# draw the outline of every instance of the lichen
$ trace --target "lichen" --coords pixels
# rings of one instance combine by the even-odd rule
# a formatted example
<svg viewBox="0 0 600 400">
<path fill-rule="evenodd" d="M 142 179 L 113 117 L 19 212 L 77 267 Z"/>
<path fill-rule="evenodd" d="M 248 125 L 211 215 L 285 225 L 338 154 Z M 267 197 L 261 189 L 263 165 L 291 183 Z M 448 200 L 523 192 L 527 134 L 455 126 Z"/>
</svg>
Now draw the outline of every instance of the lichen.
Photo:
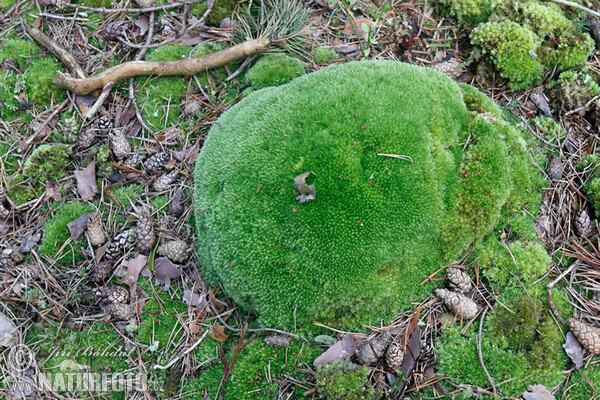
<svg viewBox="0 0 600 400">
<path fill-rule="evenodd" d="M 369 368 L 351 363 L 347 360 L 345 361 L 335 361 L 318 368 L 316 378 L 318 391 L 321 397 L 330 400 L 374 400 L 378 398 L 373 388 L 368 382 Z"/>
<path fill-rule="evenodd" d="M 64 144 L 57 144 L 53 145 L 42 145 L 35 149 L 25 162 L 23 168 L 23 175 L 30 178 L 35 182 L 43 182 L 61 179 L 65 174 L 65 169 L 68 159 L 72 152 L 71 147 Z"/>
<path fill-rule="evenodd" d="M 225 113 L 213 127 L 199 157 L 195 177 L 195 203 L 198 232 L 198 253 L 207 278 L 214 284 L 221 283 L 233 300 L 259 314 L 260 322 L 271 327 L 293 328 L 296 320 L 299 329 L 310 330 L 314 320 L 340 327 L 360 328 L 363 323 L 378 324 L 393 317 L 401 309 L 432 290 L 420 281 L 449 260 L 455 260 L 493 229 L 507 200 L 533 178 L 515 178 L 515 173 L 532 174 L 524 142 L 519 133 L 502 119 L 502 111 L 475 89 L 460 86 L 442 74 L 396 62 L 373 61 L 336 65 L 296 79 L 287 85 L 256 91 Z M 300 205 L 294 193 L 293 178 L 307 171 L 316 173 L 316 199 Z"/>
<path fill-rule="evenodd" d="M 262 56 L 248 71 L 245 76 L 246 81 L 255 89 L 271 86 L 278 86 L 288 82 L 297 77 L 307 73 L 304 64 L 297 58 L 275 53 Z"/>
</svg>

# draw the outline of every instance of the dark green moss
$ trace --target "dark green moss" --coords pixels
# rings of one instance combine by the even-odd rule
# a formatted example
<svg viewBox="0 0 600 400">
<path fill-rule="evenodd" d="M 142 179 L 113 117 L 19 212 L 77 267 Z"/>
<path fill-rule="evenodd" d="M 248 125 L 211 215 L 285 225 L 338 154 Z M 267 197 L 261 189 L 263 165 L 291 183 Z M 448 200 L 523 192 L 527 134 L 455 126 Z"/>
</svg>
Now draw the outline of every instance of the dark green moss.
<svg viewBox="0 0 600 400">
<path fill-rule="evenodd" d="M 496 307 L 495 312 L 490 317 L 491 327 L 494 335 L 507 341 L 510 346 L 518 349 L 529 350 L 531 347 L 535 338 L 535 331 L 540 319 L 543 305 L 541 301 L 536 298 L 526 295 L 521 295 L 510 299 L 506 305 L 507 309 L 503 307 Z"/>
<path fill-rule="evenodd" d="M 351 363 L 347 360 L 345 361 L 335 361 L 320 367 L 317 370 L 317 388 L 320 395 L 324 398 L 330 400 L 374 400 L 378 398 L 372 386 L 368 383 L 369 368 Z"/>
</svg>

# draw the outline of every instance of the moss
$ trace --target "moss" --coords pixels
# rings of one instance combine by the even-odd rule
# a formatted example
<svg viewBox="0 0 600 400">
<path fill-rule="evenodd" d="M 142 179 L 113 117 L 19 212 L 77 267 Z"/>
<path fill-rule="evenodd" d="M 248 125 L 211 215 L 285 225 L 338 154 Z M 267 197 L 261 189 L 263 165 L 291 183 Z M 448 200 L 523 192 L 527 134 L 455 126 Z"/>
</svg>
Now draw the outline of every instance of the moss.
<svg viewBox="0 0 600 400">
<path fill-rule="evenodd" d="M 507 309 L 503 307 L 496 307 L 494 312 L 490 319 L 493 334 L 497 337 L 505 339 L 511 347 L 519 349 L 521 348 L 529 350 L 532 346 L 535 335 L 535 330 L 538 325 L 543 306 L 541 301 L 534 297 L 526 295 L 512 297 L 506 305 Z"/>
<path fill-rule="evenodd" d="M 531 87 L 540 82 L 543 69 L 543 65 L 529 54 L 530 50 L 535 51 L 542 43 L 539 37 L 529 29 L 511 21 L 490 22 L 479 25 L 471 32 L 471 40 L 472 44 L 482 49 L 484 54 L 490 58 L 496 68 L 500 72 L 501 76 L 509 80 L 509 87 L 516 89 L 523 89 Z"/>
<path fill-rule="evenodd" d="M 43 182 L 61 179 L 65 174 L 65 167 L 72 150 L 68 145 L 62 144 L 54 145 L 42 145 L 35 149 L 25 162 L 23 168 L 23 174 L 31 179 L 35 182 Z"/>
<path fill-rule="evenodd" d="M 335 361 L 317 369 L 317 388 L 320 395 L 324 398 L 330 400 L 374 400 L 379 397 L 375 393 L 374 388 L 368 383 L 369 368 L 351 363 L 347 360 L 345 361 Z"/>
<path fill-rule="evenodd" d="M 248 71 L 245 76 L 247 82 L 256 89 L 271 86 L 278 86 L 288 82 L 297 77 L 306 73 L 304 64 L 297 58 L 288 56 L 284 54 L 269 54 L 261 57 Z"/>
<path fill-rule="evenodd" d="M 401 309 L 432 290 L 420 282 L 448 260 L 456 260 L 465 250 L 494 227 L 515 183 L 513 154 L 523 154 L 526 148 L 518 132 L 500 118 L 501 110 L 474 89 L 464 89 L 442 74 L 396 62 L 353 62 L 326 68 L 282 86 L 256 91 L 225 113 L 211 129 L 197 163 L 194 194 L 198 235 L 198 253 L 208 279 L 214 284 L 222 283 L 229 295 L 244 307 L 250 307 L 259 314 L 261 323 L 271 327 L 294 327 L 294 315 L 300 329 L 310 330 L 312 320 L 339 326 L 359 328 L 361 323 L 375 324 L 393 317 Z M 294 177 L 310 170 L 316 173 L 316 199 L 300 204 L 292 190 Z M 462 98 L 468 98 L 494 112 L 471 109 Z M 412 157 L 406 160 L 379 155 L 392 154 Z"/>
<path fill-rule="evenodd" d="M 220 22 L 223 18 L 232 17 L 235 6 L 238 2 L 235 0 L 218 0 L 214 5 L 212 9 L 207 18 L 206 23 L 210 26 L 217 26 L 218 28 Z M 193 5 L 191 9 L 191 13 L 197 18 L 201 18 L 206 10 L 206 2 L 200 2 Z"/>
<path fill-rule="evenodd" d="M 58 208 L 54 215 L 45 222 L 43 233 L 43 240 L 38 249 L 38 253 L 49 258 L 58 264 L 64 266 L 73 265 L 85 259 L 79 250 L 80 247 L 85 247 L 85 237 L 80 237 L 76 242 L 71 242 L 68 246 L 64 246 L 70 236 L 67 224 L 85 214 L 93 211 L 94 209 L 90 204 L 77 202 L 63 203 L 55 203 L 50 206 Z"/>
<path fill-rule="evenodd" d="M 565 131 L 554 119 L 542 116 L 539 116 L 534 118 L 529 121 L 532 127 L 538 130 L 541 134 L 544 139 L 549 142 L 561 141 L 566 135 Z"/>
<path fill-rule="evenodd" d="M 593 399 L 597 394 L 597 388 L 600 387 L 600 366 L 597 365 L 598 357 L 594 357 L 594 362 L 586 363 L 586 368 L 581 370 L 573 370 L 569 376 L 569 380 L 565 384 L 561 386 L 560 390 L 557 394 L 557 398 L 566 399 Z"/>
<path fill-rule="evenodd" d="M 0 10 L 5 11 L 12 7 L 16 1 L 17 0 L 0 0 Z"/>
<path fill-rule="evenodd" d="M 65 91 L 56 88 L 52 81 L 57 71 L 64 71 L 62 67 L 53 58 L 47 57 L 42 57 L 29 60 L 28 68 L 24 75 L 25 87 L 29 100 L 42 107 L 47 108 L 52 104 L 52 99 L 56 103 L 62 102 L 66 97 Z"/>
<path fill-rule="evenodd" d="M 198 79 L 204 90 L 209 92 L 209 95 L 215 96 L 219 87 L 225 83 L 225 79 L 228 75 L 227 68 L 223 66 L 197 74 Z M 224 50 L 227 46 L 221 42 L 204 42 L 195 47 L 191 57 L 199 57 Z M 227 65 L 232 73 L 238 66 L 238 62 L 234 62 Z"/>
<path fill-rule="evenodd" d="M 487 21 L 491 14 L 493 0 L 445 0 L 444 4 L 448 7 L 450 15 L 456 18 L 459 25 L 466 26 L 472 26 Z"/>
<path fill-rule="evenodd" d="M 247 336 L 243 342 L 248 344 L 238 353 L 226 385 L 224 400 L 260 400 L 277 398 L 280 384 L 286 380 L 286 376 L 301 380 L 306 379 L 299 370 L 307 368 L 322 350 L 307 346 L 304 342 L 293 341 L 289 348 L 277 348 L 265 345 L 260 337 L 253 339 Z M 219 347 L 221 347 L 226 359 L 229 364 L 236 353 L 239 337 L 233 335 L 229 340 L 221 345 L 214 340 L 207 338 L 196 352 L 197 359 L 201 362 L 207 362 L 208 368 L 202 372 L 198 379 L 192 379 L 185 384 L 183 391 L 187 392 L 191 390 L 202 391 L 206 390 L 211 398 L 219 398 L 218 394 L 222 387 L 224 365 L 220 362 Z M 294 384 L 295 398 L 302 398 L 302 392 L 306 390 Z"/>
<path fill-rule="evenodd" d="M 597 218 L 600 216 L 600 177 L 595 176 L 586 183 L 584 187 L 587 199 L 590 201 L 594 208 L 595 214 Z"/>
<path fill-rule="evenodd" d="M 559 106 L 559 112 L 563 113 L 574 109 L 581 108 L 592 98 L 600 93 L 600 86 L 594 80 L 586 70 L 579 71 L 577 70 L 571 70 L 562 73 L 556 81 L 552 82 L 549 86 L 550 92 L 550 96 Z M 583 116 L 586 112 L 591 111 L 596 115 L 600 115 L 600 101 L 597 101 L 590 105 L 588 109 L 583 109 L 577 113 Z"/>
<path fill-rule="evenodd" d="M 316 46 L 313 51 L 313 59 L 316 64 L 326 64 L 331 62 L 338 58 L 338 54 L 332 47 L 328 46 Z"/>
<path fill-rule="evenodd" d="M 8 193 L 10 198 L 16 203 L 20 205 L 28 202 L 32 200 L 37 197 L 36 188 L 33 187 L 25 182 L 26 178 L 20 173 L 16 173 L 7 179 L 7 184 L 9 188 Z"/>
<path fill-rule="evenodd" d="M 0 46 L 0 62 L 5 62 L 9 57 L 15 60 L 18 68 L 23 72 L 26 68 L 28 60 L 40 52 L 39 47 L 32 41 L 18 38 L 14 38 L 3 42 Z"/>
</svg>

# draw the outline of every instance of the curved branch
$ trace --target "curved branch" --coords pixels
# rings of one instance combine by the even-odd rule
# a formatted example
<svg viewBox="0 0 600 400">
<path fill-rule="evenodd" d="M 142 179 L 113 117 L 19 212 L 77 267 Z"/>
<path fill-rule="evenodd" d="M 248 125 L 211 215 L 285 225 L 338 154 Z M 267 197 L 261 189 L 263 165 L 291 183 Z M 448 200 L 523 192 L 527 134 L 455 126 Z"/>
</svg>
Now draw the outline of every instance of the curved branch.
<svg viewBox="0 0 600 400">
<path fill-rule="evenodd" d="M 148 76 L 153 75 L 170 76 L 177 75 L 190 76 L 228 63 L 251 55 L 266 52 L 274 42 L 280 42 L 284 39 L 261 38 L 244 42 L 221 51 L 196 58 L 186 59 L 177 61 L 163 62 L 131 61 L 108 69 L 99 74 L 83 79 L 73 78 L 62 73 L 52 79 L 57 87 L 68 90 L 77 94 L 87 94 L 104 87 L 109 83 L 114 83 L 121 79 L 138 76 Z"/>
</svg>

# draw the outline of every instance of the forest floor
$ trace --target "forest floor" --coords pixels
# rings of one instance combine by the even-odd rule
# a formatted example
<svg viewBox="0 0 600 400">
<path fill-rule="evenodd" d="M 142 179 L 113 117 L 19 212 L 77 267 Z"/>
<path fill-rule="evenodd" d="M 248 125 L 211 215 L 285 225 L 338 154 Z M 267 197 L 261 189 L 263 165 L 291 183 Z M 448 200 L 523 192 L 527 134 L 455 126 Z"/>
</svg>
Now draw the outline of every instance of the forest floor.
<svg viewBox="0 0 600 400">
<path fill-rule="evenodd" d="M 88 76 L 127 61 L 143 59 L 165 60 L 199 51 L 204 54 L 231 46 L 234 2 L 219 2 L 207 10 L 206 2 L 183 4 L 166 0 L 149 8 L 131 1 L 93 1 L 70 4 L 61 0 L 15 1 L 0 16 L 0 42 L 2 113 L 0 120 L 0 250 L 0 333 L 16 328 L 2 341 L 24 344 L 33 360 L 14 378 L 28 382 L 41 371 L 64 370 L 91 363 L 95 371 L 143 371 L 148 379 L 141 390 L 128 395 L 79 393 L 78 398 L 176 398 L 224 395 L 228 377 L 210 394 L 194 382 L 211 364 L 230 372 L 234 361 L 224 355 L 227 350 L 236 355 L 251 341 L 270 332 L 249 332 L 243 327 L 247 317 L 217 288 L 208 288 L 193 257 L 194 231 L 192 196 L 194 164 L 208 132 L 223 111 L 241 99 L 249 86 L 243 76 L 256 57 L 230 64 L 194 78 L 139 78 L 117 82 L 101 104 L 95 104 L 101 92 L 81 96 L 52 88 L 51 76 L 70 69 L 32 38 L 31 28 L 38 28 L 64 48 Z M 584 113 L 557 113 L 558 106 L 543 96 L 544 85 L 524 91 L 509 90 L 500 76 L 480 76 L 464 65 L 471 51 L 468 34 L 426 2 L 356 2 L 347 8 L 320 0 L 306 1 L 311 23 L 311 48 L 303 61 L 308 72 L 338 63 L 379 58 L 401 61 L 442 70 L 457 81 L 474 85 L 522 122 L 550 112 L 567 134 L 544 144 L 554 149 L 564 172 L 544 190 L 540 223 L 544 244 L 552 257 L 569 247 L 574 257 L 600 267 L 600 253 L 572 243 L 588 243 L 597 231 L 596 220 L 588 222 L 590 233 L 582 236 L 574 227 L 583 210 L 593 211 L 583 189 L 594 168 L 575 168 L 579 161 L 595 152 L 599 121 Z M 424 389 L 431 399 L 469 391 L 489 396 L 492 388 L 472 388 L 451 382 L 435 373 L 435 350 L 443 304 L 433 296 L 421 304 L 421 355 L 411 368 L 402 395 L 393 384 L 395 380 L 374 368 L 370 380 L 392 398 L 415 397 Z M 277 387 L 269 396 L 285 398 L 294 391 L 317 399 L 313 365 L 294 365 L 301 374 L 286 372 L 285 378 L 266 375 L 256 378 Z M 565 280 L 572 304 L 597 318 L 598 312 L 581 293 L 593 272 L 570 268 L 556 257 L 548 276 Z M 97 268 L 98 283 L 109 279 L 135 289 L 100 293 L 89 275 Z M 34 394 L 9 382 L 1 389 L 7 398 L 35 398 Z M 61 145 L 63 152 L 39 153 L 35 166 L 25 163 L 44 144 Z M 106 254 L 114 251 L 115 267 L 103 272 L 93 261 Z M 213 350 L 193 351 L 209 334 L 215 343 Z M 3 376 L 11 376 L 8 346 L 2 354 Z M 408 311 L 393 323 L 398 327 L 408 327 L 414 312 Z M 600 72 L 600 57 L 595 55 L 586 63 L 590 71 Z M 328 331 L 321 351 L 344 333 Z M 312 49 L 323 45 L 335 50 L 318 59 Z M 48 385 L 37 396 L 62 398 Z M 136 225 L 136 251 L 127 231 Z M 180 50 L 157 51 L 163 45 L 178 45 Z M 131 298 L 123 304 L 106 300 L 120 296 Z M 90 237 L 93 222 L 99 238 Z M 76 396 L 64 389 L 62 399 Z M 146 275 L 148 265 L 158 279 Z M 90 356 L 89 351 L 108 352 Z"/>
</svg>

